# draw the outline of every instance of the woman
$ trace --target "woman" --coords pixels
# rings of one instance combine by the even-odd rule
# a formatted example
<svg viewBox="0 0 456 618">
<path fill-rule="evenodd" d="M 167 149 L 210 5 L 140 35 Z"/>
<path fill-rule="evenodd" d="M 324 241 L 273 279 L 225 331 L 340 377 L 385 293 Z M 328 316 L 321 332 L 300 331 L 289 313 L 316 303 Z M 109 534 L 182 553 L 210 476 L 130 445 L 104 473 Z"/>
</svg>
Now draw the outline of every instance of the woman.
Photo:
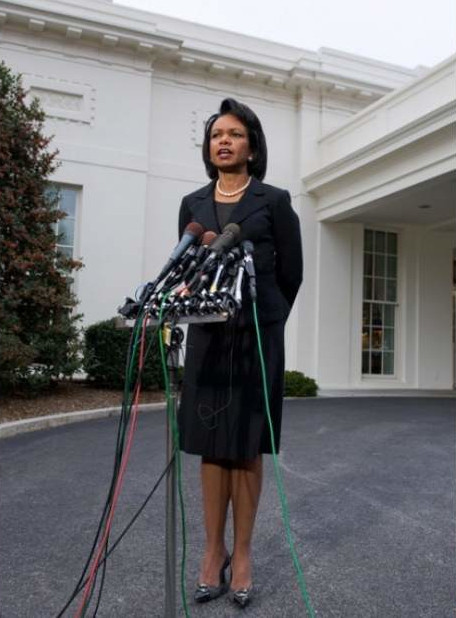
<svg viewBox="0 0 456 618">
<path fill-rule="evenodd" d="M 181 447 L 184 451 L 202 456 L 201 474 L 206 541 L 195 598 L 197 602 L 211 601 L 227 591 L 226 568 L 231 565 L 230 596 L 234 603 L 244 608 L 252 597 L 251 540 L 262 485 L 262 453 L 272 453 L 271 437 L 265 413 L 260 367 L 251 302 L 244 287 L 242 311 L 231 323 L 189 326 L 183 390 L 179 416 Z M 261 183 L 266 173 L 267 153 L 265 137 L 259 120 L 252 110 L 232 99 L 224 99 L 219 110 L 207 121 L 203 146 L 203 158 L 211 183 L 183 198 L 179 218 L 180 235 L 190 221 L 197 221 L 206 229 L 220 233 L 225 224 L 233 222 L 240 225 L 243 238 L 253 242 L 258 297 L 257 304 L 266 368 L 276 451 L 279 449 L 282 406 L 284 361 L 284 326 L 302 279 L 302 257 L 299 221 L 291 206 L 289 192 Z M 225 543 L 225 524 L 230 501 L 232 505 L 234 540 L 231 558 Z"/>
</svg>

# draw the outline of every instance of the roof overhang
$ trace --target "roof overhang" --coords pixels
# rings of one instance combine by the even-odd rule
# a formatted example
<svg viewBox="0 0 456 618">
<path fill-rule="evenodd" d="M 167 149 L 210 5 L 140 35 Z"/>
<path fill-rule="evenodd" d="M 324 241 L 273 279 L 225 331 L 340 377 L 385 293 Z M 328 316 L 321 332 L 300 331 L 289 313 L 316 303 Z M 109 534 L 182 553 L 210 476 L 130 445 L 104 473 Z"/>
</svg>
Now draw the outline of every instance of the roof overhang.
<svg viewBox="0 0 456 618">
<path fill-rule="evenodd" d="M 315 196 L 317 216 L 319 221 L 364 220 L 372 219 L 415 224 L 422 222 L 428 225 L 448 225 L 448 221 L 456 220 L 455 188 L 456 164 L 456 55 L 409 85 L 394 92 L 359 113 L 342 126 L 323 137 L 319 142 L 318 155 L 321 166 L 302 178 L 307 191 Z M 422 202 L 431 200 L 432 189 L 438 197 L 438 209 Z M 424 210 L 429 210 L 426 216 L 422 216 Z"/>
</svg>

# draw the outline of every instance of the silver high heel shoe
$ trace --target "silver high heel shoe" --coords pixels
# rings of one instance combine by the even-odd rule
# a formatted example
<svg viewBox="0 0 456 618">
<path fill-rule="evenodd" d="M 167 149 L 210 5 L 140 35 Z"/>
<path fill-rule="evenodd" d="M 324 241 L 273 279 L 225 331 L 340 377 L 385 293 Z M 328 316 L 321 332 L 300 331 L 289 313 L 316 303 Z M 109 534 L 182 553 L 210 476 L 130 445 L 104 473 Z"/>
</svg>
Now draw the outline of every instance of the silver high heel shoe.
<svg viewBox="0 0 456 618">
<path fill-rule="evenodd" d="M 252 598 L 253 594 L 253 584 L 248 588 L 244 588 L 235 590 L 229 589 L 229 596 L 232 602 L 237 605 L 241 608 L 245 608 L 250 602 Z"/>
<path fill-rule="evenodd" d="M 194 594 L 194 598 L 195 602 L 200 603 L 208 602 L 217 598 L 228 591 L 229 584 L 227 582 L 226 574 L 225 572 L 230 564 L 230 557 L 227 556 L 221 568 L 220 572 L 219 585 L 217 586 L 211 586 L 204 583 L 198 583 L 197 587 Z"/>
</svg>

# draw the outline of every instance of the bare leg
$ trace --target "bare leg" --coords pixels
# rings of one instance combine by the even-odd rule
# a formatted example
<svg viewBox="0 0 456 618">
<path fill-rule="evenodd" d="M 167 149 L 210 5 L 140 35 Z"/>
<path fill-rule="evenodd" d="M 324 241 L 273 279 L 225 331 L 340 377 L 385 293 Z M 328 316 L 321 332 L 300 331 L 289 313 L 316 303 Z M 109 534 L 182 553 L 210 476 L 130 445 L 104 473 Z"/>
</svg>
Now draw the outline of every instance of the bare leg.
<svg viewBox="0 0 456 618">
<path fill-rule="evenodd" d="M 231 588 L 235 590 L 249 587 L 252 582 L 250 553 L 251 549 L 251 542 L 257 509 L 261 492 L 262 480 L 262 458 L 260 454 L 255 460 L 245 462 L 242 466 L 231 469 L 231 494 L 233 509 L 234 539 L 234 545 L 232 561 L 232 577 Z"/>
<path fill-rule="evenodd" d="M 230 496 L 230 467 L 222 460 L 213 460 L 202 457 L 201 473 L 206 539 L 206 544 L 201 566 L 199 582 L 212 586 L 218 586 L 220 582 L 220 571 L 227 553 L 224 536 L 228 505 Z"/>
</svg>

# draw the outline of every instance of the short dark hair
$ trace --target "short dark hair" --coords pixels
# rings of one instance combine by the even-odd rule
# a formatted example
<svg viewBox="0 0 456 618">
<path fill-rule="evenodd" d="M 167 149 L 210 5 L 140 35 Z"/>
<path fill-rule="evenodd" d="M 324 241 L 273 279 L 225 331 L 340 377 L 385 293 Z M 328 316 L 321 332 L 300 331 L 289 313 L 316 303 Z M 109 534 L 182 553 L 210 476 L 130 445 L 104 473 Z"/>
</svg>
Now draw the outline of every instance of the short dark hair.
<svg viewBox="0 0 456 618">
<path fill-rule="evenodd" d="M 213 124 L 221 116 L 229 114 L 235 116 L 246 127 L 248 134 L 249 144 L 252 154 L 252 161 L 248 161 L 247 165 L 249 174 L 254 176 L 261 181 L 266 174 L 267 162 L 267 148 L 265 136 L 260 121 L 254 112 L 247 106 L 231 98 L 227 98 L 222 101 L 219 112 L 211 116 L 206 123 L 202 151 L 203 160 L 205 165 L 208 176 L 212 179 L 217 178 L 218 174 L 217 168 L 213 165 L 210 159 L 210 135 Z"/>
</svg>

